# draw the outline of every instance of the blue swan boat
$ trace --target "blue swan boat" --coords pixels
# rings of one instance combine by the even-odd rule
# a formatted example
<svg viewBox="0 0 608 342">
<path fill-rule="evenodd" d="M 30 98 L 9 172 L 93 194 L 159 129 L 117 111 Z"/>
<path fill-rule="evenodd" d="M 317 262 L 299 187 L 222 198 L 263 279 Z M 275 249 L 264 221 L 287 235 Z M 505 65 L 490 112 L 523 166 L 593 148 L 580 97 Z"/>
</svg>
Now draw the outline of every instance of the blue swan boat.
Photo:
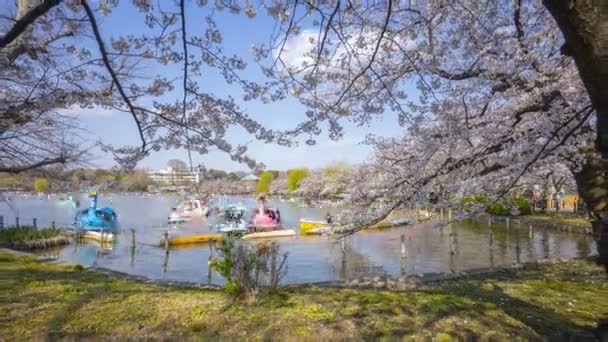
<svg viewBox="0 0 608 342">
<path fill-rule="evenodd" d="M 97 201 L 98 199 L 97 192 L 90 192 L 88 197 L 92 200 L 89 208 L 79 211 L 76 216 L 75 221 L 76 230 L 114 232 L 117 228 L 117 215 L 111 207 L 107 207 L 97 208 Z"/>
</svg>

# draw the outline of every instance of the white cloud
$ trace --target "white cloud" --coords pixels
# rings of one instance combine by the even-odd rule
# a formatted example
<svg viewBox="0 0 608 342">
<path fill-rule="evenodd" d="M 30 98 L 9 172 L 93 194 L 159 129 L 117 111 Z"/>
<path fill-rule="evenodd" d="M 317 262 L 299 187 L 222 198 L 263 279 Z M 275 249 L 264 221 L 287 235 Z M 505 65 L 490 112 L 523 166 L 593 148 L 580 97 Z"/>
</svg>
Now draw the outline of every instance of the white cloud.
<svg viewBox="0 0 608 342">
<path fill-rule="evenodd" d="M 295 35 L 290 35 L 284 45 L 281 54 L 282 59 L 288 67 L 295 68 L 301 67 L 303 62 L 310 64 L 314 63 L 311 53 L 323 38 L 323 34 L 312 30 L 303 30 Z M 361 33 L 358 32 L 348 35 L 347 42 L 349 47 L 357 51 L 359 61 L 353 59 L 351 63 L 359 63 L 366 64 L 371 55 L 379 37 L 380 29 L 368 29 Z M 324 46 L 324 49 L 330 49 L 332 57 L 332 63 L 335 67 L 339 67 L 338 62 L 340 58 L 348 53 L 343 43 L 338 44 L 338 39 L 335 35 L 330 33 Z M 417 41 L 403 36 L 393 36 L 392 40 L 398 43 L 400 47 L 407 51 L 412 51 L 416 49 L 418 45 Z M 388 48 L 394 52 L 398 50 L 397 46 L 387 40 L 383 41 L 389 44 Z M 279 52 L 280 46 L 273 50 L 273 58 L 277 58 Z M 397 55 L 401 58 L 400 54 Z"/>
<path fill-rule="evenodd" d="M 285 62 L 287 66 L 296 67 L 301 66 L 303 62 L 311 63 L 313 58 L 305 56 L 314 49 L 317 44 L 318 32 L 308 31 L 305 30 L 296 35 L 290 35 L 285 43 L 281 56 L 282 60 Z M 279 48 L 272 51 L 275 59 L 279 52 Z"/>
<path fill-rule="evenodd" d="M 100 107 L 95 106 L 93 107 L 88 107 L 82 108 L 78 106 L 72 106 L 65 109 L 58 110 L 59 113 L 65 115 L 75 117 L 108 117 L 112 116 L 116 114 L 116 110 L 107 109 Z"/>
</svg>

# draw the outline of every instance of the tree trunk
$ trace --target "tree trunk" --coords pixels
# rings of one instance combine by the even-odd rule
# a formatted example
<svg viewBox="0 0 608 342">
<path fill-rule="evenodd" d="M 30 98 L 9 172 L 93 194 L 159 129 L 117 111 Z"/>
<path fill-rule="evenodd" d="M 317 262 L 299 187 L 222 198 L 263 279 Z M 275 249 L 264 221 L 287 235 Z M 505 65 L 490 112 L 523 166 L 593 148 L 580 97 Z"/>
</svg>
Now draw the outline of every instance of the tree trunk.
<svg viewBox="0 0 608 342">
<path fill-rule="evenodd" d="M 599 257 L 599 263 L 603 265 L 608 273 L 608 118 L 608 0 L 544 0 L 544 4 L 556 21 L 564 36 L 566 42 L 561 51 L 573 57 L 576 63 L 581 78 L 585 86 L 596 112 L 597 119 L 596 124 L 596 153 L 592 155 L 582 169 L 575 177 L 580 194 L 583 198 L 591 215 L 594 235 L 597 242 Z"/>
<path fill-rule="evenodd" d="M 608 273 L 608 179 L 606 170 L 608 169 L 608 160 L 590 157 L 579 173 L 573 173 L 581 196 L 586 204 L 591 216 L 594 237 L 596 241 L 599 255 L 599 263 L 603 265 Z"/>
<path fill-rule="evenodd" d="M 597 115 L 597 146 L 604 159 L 608 159 L 608 85 L 608 46 L 608 1 L 604 0 L 545 0 L 544 4 L 555 19 L 566 40 L 562 52 L 574 58 L 582 80 L 587 90 Z"/>
</svg>

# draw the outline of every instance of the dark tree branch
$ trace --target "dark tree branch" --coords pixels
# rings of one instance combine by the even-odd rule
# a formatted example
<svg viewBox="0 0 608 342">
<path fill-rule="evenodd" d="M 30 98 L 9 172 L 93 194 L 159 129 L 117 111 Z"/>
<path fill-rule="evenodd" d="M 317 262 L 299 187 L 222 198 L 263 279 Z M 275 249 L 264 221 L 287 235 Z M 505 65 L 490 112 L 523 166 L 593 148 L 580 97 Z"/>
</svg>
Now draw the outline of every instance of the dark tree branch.
<svg viewBox="0 0 608 342">
<path fill-rule="evenodd" d="M 340 0 L 338 0 L 335 7 L 328 20 L 324 31 L 324 35 L 322 39 L 319 43 L 319 47 L 317 53 L 317 57 L 315 65 L 311 73 L 312 74 L 314 74 L 318 66 L 319 62 L 321 58 L 322 52 L 324 48 L 328 33 L 334 17 L 338 11 L 340 6 Z"/>
<path fill-rule="evenodd" d="M 516 36 L 520 43 L 524 35 L 521 19 L 521 0 L 515 0 L 514 3 L 514 10 L 513 19 L 516 29 Z"/>
<path fill-rule="evenodd" d="M 359 78 L 363 76 L 372 66 L 375 60 L 381 44 L 384 37 L 384 35 L 387 30 L 389 24 L 392 11 L 392 0 L 388 0 L 387 12 L 383 26 L 371 57 L 368 63 L 365 68 L 354 77 L 347 87 L 342 93 L 339 97 L 337 101 L 331 106 L 330 111 L 339 106 L 341 102 L 346 95 Z"/>
<path fill-rule="evenodd" d="M 0 37 L 0 49 L 7 47 L 7 46 L 21 35 L 35 20 L 44 15 L 52 8 L 58 5 L 62 0 L 44 0 L 31 10 L 29 11 L 22 17 L 17 20 L 12 27 L 4 36 Z"/>
<path fill-rule="evenodd" d="M 62 155 L 62 156 L 54 158 L 46 158 L 38 162 L 28 165 L 24 166 L 4 167 L 0 166 L 0 173 L 10 173 L 15 174 L 39 168 L 44 166 L 61 163 L 62 164 L 67 162 L 68 158 Z"/>
<path fill-rule="evenodd" d="M 110 74 L 114 84 L 118 90 L 123 100 L 127 105 L 132 116 L 137 126 L 142 144 L 140 153 L 145 154 L 147 144 L 141 123 L 137 116 L 135 108 L 131 101 L 126 94 L 118 78 L 116 73 L 109 60 L 108 55 L 93 12 L 88 4 L 86 0 L 82 0 L 81 4 L 85 10 L 90 21 L 97 44 L 104 64 L 107 70 Z"/>
</svg>

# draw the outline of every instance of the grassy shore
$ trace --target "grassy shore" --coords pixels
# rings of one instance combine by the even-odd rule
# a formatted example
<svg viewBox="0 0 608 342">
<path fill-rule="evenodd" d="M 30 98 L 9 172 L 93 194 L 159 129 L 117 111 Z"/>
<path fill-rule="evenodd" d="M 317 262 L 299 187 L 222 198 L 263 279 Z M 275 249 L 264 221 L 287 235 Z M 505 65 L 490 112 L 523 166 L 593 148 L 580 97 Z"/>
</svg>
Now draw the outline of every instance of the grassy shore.
<svg viewBox="0 0 608 342">
<path fill-rule="evenodd" d="M 49 248 L 69 244 L 70 240 L 69 237 L 63 234 L 63 230 L 55 228 L 39 229 L 29 226 L 21 226 L 19 227 L 11 227 L 0 229 L 0 247 L 21 250 L 29 250 Z"/>
<path fill-rule="evenodd" d="M 472 336 L 511 341 L 515 336 L 561 338 L 568 336 L 592 337 L 597 320 L 608 317 L 608 283 L 602 269 L 590 263 L 582 261 L 561 262 L 471 279 L 438 283 L 403 292 L 322 288 L 311 286 L 284 288 L 276 295 L 250 304 L 235 302 L 218 291 L 147 284 L 84 270 L 80 267 L 41 262 L 29 257 L 22 257 L 0 252 L 0 336 L 8 340 L 28 340 L 36 338 L 83 337 L 123 337 L 132 336 L 157 338 L 187 336 L 222 338 L 287 340 L 402 338 L 416 340 L 436 338 L 441 341 Z"/>
<path fill-rule="evenodd" d="M 520 219 L 528 224 L 532 224 L 536 226 L 544 227 L 552 229 L 565 230 L 563 229 L 574 232 L 590 232 L 591 227 L 591 223 L 587 217 L 577 214 L 569 212 L 549 212 L 545 213 L 539 213 L 523 216 Z"/>
<path fill-rule="evenodd" d="M 12 226 L 14 227 L 9 227 L 0 229 L 0 243 L 9 243 L 29 241 L 37 240 L 48 239 L 56 237 L 60 235 L 62 231 L 56 228 L 38 229 L 31 226 L 22 226 L 18 227 Z"/>
</svg>

